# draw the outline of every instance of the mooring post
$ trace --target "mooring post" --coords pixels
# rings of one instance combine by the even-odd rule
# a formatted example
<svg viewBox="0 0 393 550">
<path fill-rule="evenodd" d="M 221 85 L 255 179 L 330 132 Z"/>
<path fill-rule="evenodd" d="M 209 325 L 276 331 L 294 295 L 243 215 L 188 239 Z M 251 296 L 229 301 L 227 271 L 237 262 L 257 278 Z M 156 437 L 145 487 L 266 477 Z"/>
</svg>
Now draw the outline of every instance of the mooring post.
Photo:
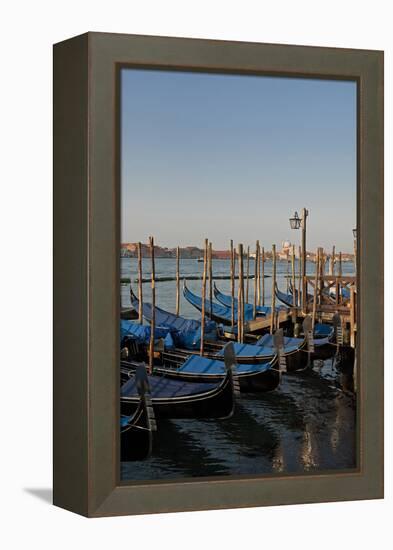
<svg viewBox="0 0 393 550">
<path fill-rule="evenodd" d="M 339 291 L 339 303 L 342 303 L 342 280 L 341 282 L 342 274 L 342 253 L 340 250 L 339 257 L 339 265 L 338 274 L 340 278 L 339 281 L 338 289 Z"/>
<path fill-rule="evenodd" d="M 244 326 L 244 284 L 243 261 L 243 245 L 239 243 L 238 248 L 238 257 L 239 271 L 238 294 L 238 298 L 237 317 L 238 321 L 237 325 L 238 335 L 238 341 L 242 343 L 244 338 L 244 332 L 243 334 Z"/>
<path fill-rule="evenodd" d="M 272 285 L 271 308 L 271 317 L 270 330 L 270 334 L 273 334 L 274 330 L 275 312 L 275 301 L 276 293 L 275 295 L 276 279 L 276 246 L 274 243 L 272 246 Z"/>
<path fill-rule="evenodd" d="M 289 291 L 289 250 L 287 247 L 286 254 L 286 292 L 288 295 Z"/>
<path fill-rule="evenodd" d="M 256 317 L 256 309 L 258 301 L 258 296 L 259 290 L 258 292 L 259 283 L 258 279 L 259 269 L 259 242 L 257 239 L 256 244 L 255 255 L 254 276 L 254 293 L 253 312 L 253 316 L 254 320 Z"/>
<path fill-rule="evenodd" d="M 303 256 L 302 257 L 302 305 L 303 311 L 306 311 L 307 305 L 306 277 L 306 272 L 307 250 L 306 242 L 307 226 L 307 217 L 309 213 L 307 209 L 303 208 L 302 211 L 302 220 L 301 224 L 302 230 L 302 252 Z"/>
<path fill-rule="evenodd" d="M 298 288 L 297 297 L 298 307 L 301 308 L 302 306 L 302 249 L 300 245 L 298 248 L 298 256 L 299 254 L 298 263 Z"/>
<path fill-rule="evenodd" d="M 330 272 L 329 274 L 332 276 L 334 276 L 335 270 L 335 245 L 333 245 L 332 250 L 331 258 L 330 260 L 330 264 L 329 268 Z"/>
<path fill-rule="evenodd" d="M 296 246 L 292 245 L 291 265 L 292 271 L 292 287 L 293 293 L 292 297 L 293 311 L 292 317 L 293 325 L 297 324 L 296 323 L 297 314 L 296 307 L 296 288 L 295 267 L 295 247 Z"/>
<path fill-rule="evenodd" d="M 262 247 L 261 262 L 261 266 L 262 266 L 261 270 L 262 288 L 262 306 L 265 306 L 265 252 L 264 247 Z"/>
<path fill-rule="evenodd" d="M 322 306 L 324 289 L 325 262 L 326 258 L 323 247 L 319 249 L 320 267 L 320 272 L 319 293 L 319 306 L 321 306 Z M 318 319 L 321 320 L 321 307 L 320 307 L 319 312 Z"/>
<path fill-rule="evenodd" d="M 209 242 L 208 252 L 209 264 L 209 291 L 210 311 L 210 318 L 212 318 L 212 314 L 213 294 L 213 269 L 212 248 L 212 244 L 213 243 Z"/>
<path fill-rule="evenodd" d="M 150 336 L 149 355 L 149 373 L 152 374 L 154 365 L 154 352 L 155 330 L 155 268 L 154 245 L 154 238 L 152 235 L 149 240 L 151 255 L 151 276 L 152 306 L 152 310 L 150 328 L 151 332 Z"/>
<path fill-rule="evenodd" d="M 230 257 L 231 279 L 231 327 L 234 328 L 235 322 L 235 318 L 234 311 L 235 313 L 234 302 L 234 298 L 235 298 L 234 294 L 235 290 L 234 280 L 235 272 L 234 274 L 235 268 L 235 260 L 234 255 L 233 240 L 230 240 Z"/>
<path fill-rule="evenodd" d="M 205 324 L 205 316 L 206 288 L 207 271 L 208 249 L 208 239 L 205 239 L 204 254 L 203 276 L 202 281 L 202 297 L 201 320 L 201 331 L 200 352 L 201 357 L 204 352 L 204 346 Z"/>
<path fill-rule="evenodd" d="M 319 294 L 319 288 L 318 290 L 319 285 L 320 267 L 320 248 L 318 248 L 316 254 L 315 268 L 314 291 L 314 297 L 312 307 L 312 331 L 314 331 L 316 315 L 317 305 Z"/>
<path fill-rule="evenodd" d="M 261 297 L 262 291 L 261 293 L 262 275 L 262 262 L 261 247 L 258 239 L 258 277 L 257 298 L 257 302 L 258 306 L 261 306 Z"/>
<path fill-rule="evenodd" d="M 138 302 L 139 306 L 138 315 L 138 322 L 143 325 L 143 302 L 142 279 L 142 249 L 141 242 L 138 242 L 138 248 L 137 246 L 138 254 Z M 131 282 L 131 277 L 130 280 Z"/>
<path fill-rule="evenodd" d="M 180 248 L 181 247 L 177 246 L 176 263 L 176 315 L 178 316 L 180 313 Z"/>
<path fill-rule="evenodd" d="M 246 275 L 246 297 L 245 302 L 248 303 L 249 297 L 249 276 L 250 258 L 250 246 L 248 246 L 247 249 L 247 259 L 246 270 L 247 268 Z"/>
</svg>

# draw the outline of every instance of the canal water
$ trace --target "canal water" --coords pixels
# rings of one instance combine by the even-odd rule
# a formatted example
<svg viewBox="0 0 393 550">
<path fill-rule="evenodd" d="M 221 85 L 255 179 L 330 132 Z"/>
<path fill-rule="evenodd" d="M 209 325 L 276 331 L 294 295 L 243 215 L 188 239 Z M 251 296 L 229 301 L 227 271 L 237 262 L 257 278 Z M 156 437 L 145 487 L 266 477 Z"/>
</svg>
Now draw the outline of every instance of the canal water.
<svg viewBox="0 0 393 550">
<path fill-rule="evenodd" d="M 297 373 L 283 374 L 280 386 L 271 393 L 242 393 L 237 401 L 234 415 L 230 419 L 206 421 L 198 420 L 161 420 L 158 424 L 158 431 L 154 433 L 153 454 L 148 460 L 121 464 L 121 480 L 162 480 L 227 475 L 299 474 L 306 472 L 318 472 L 356 468 L 356 405 L 351 370 L 338 365 L 333 358 L 322 362 L 315 362 L 309 370 Z M 172 312 L 175 307 L 175 281 L 156 283 L 156 304 Z M 156 276 L 170 276 L 175 274 L 175 259 L 156 259 Z M 137 264 L 135 259 L 121 258 L 121 277 L 130 277 L 133 282 L 137 276 Z M 203 265 L 195 260 L 182 260 L 181 265 L 181 275 L 194 275 L 202 272 Z M 278 283 L 281 290 L 286 290 L 286 262 L 278 262 Z M 198 312 L 181 297 L 181 314 L 190 318 L 198 318 Z M 229 261 L 215 260 L 213 273 L 223 275 L 229 274 Z M 129 306 L 129 285 L 121 285 L 122 306 Z M 265 281 L 267 305 L 271 299 L 271 279 L 267 277 Z M 230 287 L 229 280 L 216 280 L 221 291 L 228 292 Z M 190 290 L 200 293 L 201 281 L 188 281 Z M 343 263 L 343 274 L 353 274 L 353 264 Z M 143 286 L 144 298 L 147 302 L 150 298 L 150 286 L 146 282 Z M 145 258 L 143 268 L 144 276 L 149 276 L 149 259 Z M 250 281 L 249 301 L 253 301 L 253 281 Z M 266 262 L 266 275 L 271 275 L 271 263 Z M 313 273 L 314 263 L 307 266 L 307 273 Z M 250 274 L 254 269 L 254 264 L 251 260 Z M 133 284 L 135 292 L 138 285 Z"/>
</svg>

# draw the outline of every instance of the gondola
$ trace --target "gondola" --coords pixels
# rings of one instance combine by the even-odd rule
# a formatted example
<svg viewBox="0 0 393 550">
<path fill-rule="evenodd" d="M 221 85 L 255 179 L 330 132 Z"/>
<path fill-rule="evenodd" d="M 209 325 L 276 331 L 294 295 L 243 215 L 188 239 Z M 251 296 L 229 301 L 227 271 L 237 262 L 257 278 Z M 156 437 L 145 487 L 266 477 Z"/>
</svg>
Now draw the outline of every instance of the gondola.
<svg viewBox="0 0 393 550">
<path fill-rule="evenodd" d="M 315 338 L 314 336 L 313 343 L 314 351 L 310 353 L 310 359 L 315 360 L 319 359 L 323 360 L 332 357 L 336 352 L 336 347 L 334 343 L 332 343 L 330 336 L 322 338 Z M 284 352 L 289 347 L 294 347 L 298 346 L 303 351 L 303 355 L 307 355 L 307 343 L 305 338 L 284 337 Z M 273 336 L 269 334 L 264 335 L 258 340 L 257 344 L 262 346 L 266 349 L 270 349 L 274 350 L 275 346 Z M 293 368 L 288 368 L 288 370 L 298 370 Z"/>
<path fill-rule="evenodd" d="M 225 368 L 222 360 L 225 356 L 227 346 L 221 350 L 222 356 L 209 358 L 196 355 L 186 355 L 181 353 L 167 352 L 162 352 L 160 363 L 155 366 L 155 372 L 165 374 L 166 377 L 180 380 L 196 382 L 217 382 L 223 379 L 225 375 Z M 239 385 L 240 391 L 245 392 L 259 392 L 270 391 L 274 389 L 279 385 L 280 379 L 278 368 L 277 357 L 274 355 L 253 364 L 238 363 L 236 355 L 236 344 L 231 343 L 236 359 L 236 372 Z"/>
<path fill-rule="evenodd" d="M 215 282 L 214 284 L 214 296 L 221 304 L 231 308 L 232 306 L 232 296 L 222 293 L 217 287 Z M 260 306 L 256 305 L 256 311 L 257 315 L 262 316 L 270 315 L 271 311 L 271 307 L 267 306 Z M 244 306 L 245 312 L 253 318 L 254 310 L 253 304 L 245 303 Z M 238 300 L 235 296 L 233 300 L 236 310 L 238 306 Z M 276 311 L 281 311 L 279 310 L 286 309 L 283 305 L 276 307 Z M 210 306 L 210 300 L 209 302 L 209 308 Z"/>
<path fill-rule="evenodd" d="M 273 363 L 275 356 L 275 350 L 263 344 L 263 339 L 259 339 L 256 343 L 234 343 L 234 348 L 238 363 L 247 366 L 260 364 L 262 369 L 264 364 Z M 181 347 L 175 345 L 176 336 L 169 333 L 163 340 L 163 346 L 156 345 L 156 351 L 160 354 L 162 366 L 177 366 L 183 364 L 187 358 L 200 352 L 200 332 L 198 332 L 197 346 Z M 140 326 L 130 321 L 121 321 L 122 331 L 125 335 L 121 342 L 122 347 L 127 348 L 129 357 L 137 357 L 138 360 L 147 358 L 147 349 L 150 339 L 150 331 L 141 331 Z M 291 341 L 287 338 L 283 350 L 289 370 L 299 370 L 307 364 L 307 358 L 304 352 L 306 348 L 306 340 L 298 339 Z M 213 361 L 224 361 L 224 350 L 227 340 L 204 340 L 204 357 Z M 191 341 L 191 338 L 184 335 L 185 340 Z M 157 328 L 155 334 L 158 338 L 159 332 Z M 252 374 L 256 375 L 254 366 Z M 132 336 L 135 330 L 137 337 Z"/>
<path fill-rule="evenodd" d="M 200 319 L 189 319 L 179 316 L 155 306 L 155 322 L 156 326 L 169 327 L 180 331 L 185 330 L 193 330 L 200 329 L 201 323 Z M 144 302 L 142 306 L 142 314 L 145 319 L 150 322 L 152 318 L 152 304 Z M 131 289 L 130 294 L 131 304 L 134 309 L 138 311 L 139 307 L 139 300 Z M 206 319 L 205 324 L 205 329 L 212 330 L 216 327 L 216 324 Z"/>
<path fill-rule="evenodd" d="M 146 377 L 146 372 L 142 367 L 136 371 L 135 375 L 137 383 L 139 402 L 134 413 L 130 415 L 121 415 L 120 420 L 120 453 L 121 461 L 126 462 L 130 461 L 143 460 L 149 457 L 152 451 L 153 433 L 156 429 L 156 425 L 154 415 L 154 411 L 151 405 L 149 390 Z"/>
<path fill-rule="evenodd" d="M 336 350 L 336 346 L 332 342 L 332 331 L 327 337 L 321 338 L 313 338 L 312 343 L 314 350 L 308 353 L 308 342 L 306 336 L 302 338 L 283 337 L 283 356 L 285 357 L 286 367 L 288 372 L 305 369 L 310 360 L 319 359 L 325 359 L 333 356 Z M 269 334 L 265 334 L 258 339 L 254 344 L 242 343 L 234 343 L 234 349 L 238 362 L 251 363 L 270 359 L 275 355 L 277 351 L 275 347 L 274 336 Z M 302 324 L 310 323 L 311 319 L 307 316 Z M 221 350 L 216 353 L 216 357 L 221 356 L 222 352 Z"/>
<path fill-rule="evenodd" d="M 294 307 L 293 298 L 293 287 L 291 282 L 289 285 L 288 293 L 285 293 L 279 290 L 277 283 L 276 282 L 275 289 L 276 297 L 284 304 L 288 307 Z M 295 308 L 298 303 L 299 299 L 299 292 L 296 288 L 295 293 Z M 307 303 L 312 303 L 313 299 L 313 295 L 308 293 L 307 296 Z"/>
<path fill-rule="evenodd" d="M 233 370 L 231 365 L 226 364 L 226 374 L 217 382 L 193 382 L 170 378 L 165 373 L 148 375 L 152 404 L 157 418 L 196 418 L 201 419 L 228 418 L 234 413 L 235 393 L 238 387 L 237 377 Z M 137 385 L 133 371 L 141 364 L 134 361 L 121 361 L 122 376 L 129 376 L 128 380 L 122 385 L 120 395 L 122 414 L 130 415 L 134 412 L 138 405 Z M 208 359 L 201 357 L 201 362 L 210 363 Z"/>
<path fill-rule="evenodd" d="M 269 341 L 262 337 L 253 343 L 234 343 L 234 350 L 239 364 L 249 365 L 271 363 L 274 359 L 276 351 Z M 176 345 L 176 335 L 172 333 L 162 341 L 164 345 L 156 351 L 161 352 L 163 364 L 171 363 L 175 365 L 184 363 L 187 357 L 193 354 L 199 354 L 200 348 L 200 331 L 198 331 L 194 341 L 197 345 L 184 346 Z M 285 338 L 283 350 L 288 371 L 300 370 L 306 367 L 308 363 L 307 344 L 306 339 Z M 213 341 L 206 339 L 204 347 L 204 357 L 211 360 L 223 360 L 225 346 L 227 342 L 219 339 Z M 145 332 L 145 341 L 138 340 L 142 347 L 135 346 L 135 338 L 122 339 L 122 346 L 128 348 L 130 357 L 138 355 L 138 359 L 148 357 L 146 348 L 150 339 L 149 333 Z M 320 358 L 317 354 L 320 347 L 327 342 L 314 339 L 315 351 L 311 358 Z M 140 330 L 132 327 L 133 321 L 121 321 L 122 326 L 130 325 L 128 332 L 132 335 L 133 330 Z M 184 333 L 182 341 L 191 342 L 192 338 Z M 142 330 L 138 335 L 142 334 Z"/>
<path fill-rule="evenodd" d="M 276 296 L 282 303 L 288 307 L 294 307 L 293 299 L 293 295 L 290 293 L 285 293 L 279 290 L 277 283 L 276 282 L 275 288 L 275 292 Z M 295 299 L 295 308 L 297 303 Z M 296 290 L 296 297 L 297 295 L 298 294 Z"/>
<path fill-rule="evenodd" d="M 156 306 L 154 310 L 155 318 L 155 326 L 169 329 L 173 338 L 175 339 L 176 344 L 188 349 L 192 349 L 200 346 L 200 341 L 201 321 L 194 319 L 188 319 L 164 310 Z M 205 318 L 205 338 L 212 341 L 217 339 L 220 333 L 220 329 L 214 321 Z M 147 322 L 151 323 L 153 311 L 151 303 L 142 303 L 142 315 Z M 130 296 L 132 307 L 137 310 L 139 309 L 139 300 L 131 290 Z"/>
<path fill-rule="evenodd" d="M 232 308 L 212 301 L 211 304 L 209 299 L 205 299 L 205 311 L 207 316 L 214 321 L 227 325 L 232 325 Z M 183 288 L 183 294 L 186 300 L 199 311 L 202 312 L 202 298 L 190 291 L 184 281 Z M 245 310 L 244 320 L 247 322 L 253 320 L 253 311 Z M 237 308 L 235 305 L 234 310 L 234 320 L 237 324 Z"/>
</svg>

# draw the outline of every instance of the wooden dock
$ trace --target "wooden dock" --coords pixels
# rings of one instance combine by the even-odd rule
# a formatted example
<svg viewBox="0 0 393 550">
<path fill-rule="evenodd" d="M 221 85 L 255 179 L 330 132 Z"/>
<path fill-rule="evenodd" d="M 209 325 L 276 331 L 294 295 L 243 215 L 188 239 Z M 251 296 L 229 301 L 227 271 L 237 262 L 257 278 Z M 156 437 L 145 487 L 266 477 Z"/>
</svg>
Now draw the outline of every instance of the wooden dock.
<svg viewBox="0 0 393 550">
<path fill-rule="evenodd" d="M 272 316 L 270 315 L 258 317 L 254 320 L 249 321 L 245 324 L 244 331 L 248 333 L 252 333 L 270 329 L 272 325 Z M 288 322 L 289 316 L 287 311 L 283 310 L 278 312 L 275 316 L 274 325 L 276 328 L 280 328 L 284 324 Z"/>
<path fill-rule="evenodd" d="M 344 332 L 346 343 L 352 347 L 356 346 L 357 322 L 357 280 L 356 276 L 328 275 L 322 274 L 317 278 L 314 276 L 305 276 L 305 289 L 311 287 L 316 298 L 316 303 L 310 302 L 306 303 L 304 309 L 297 307 L 291 309 L 291 315 L 302 318 L 312 313 L 319 322 L 323 322 L 332 323 L 335 316 L 339 315 Z"/>
</svg>

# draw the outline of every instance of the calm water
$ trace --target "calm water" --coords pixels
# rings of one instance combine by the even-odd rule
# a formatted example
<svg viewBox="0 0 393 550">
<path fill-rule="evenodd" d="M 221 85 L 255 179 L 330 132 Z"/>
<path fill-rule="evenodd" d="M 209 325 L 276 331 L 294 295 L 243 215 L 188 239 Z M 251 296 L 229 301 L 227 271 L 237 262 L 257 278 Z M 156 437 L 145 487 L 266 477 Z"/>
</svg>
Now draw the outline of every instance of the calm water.
<svg viewBox="0 0 393 550">
<path fill-rule="evenodd" d="M 176 299 L 176 281 L 156 282 L 156 305 L 170 311 L 175 311 Z M 138 275 L 136 258 L 121 258 L 121 277 L 131 278 L 133 289 L 136 295 L 138 290 L 136 280 Z M 155 259 L 156 277 L 171 276 L 175 277 L 176 271 L 176 260 L 172 258 Z M 203 262 L 198 262 L 194 259 L 181 260 L 180 267 L 180 276 L 203 275 Z M 287 262 L 277 262 L 277 282 L 280 289 L 285 292 L 287 287 Z M 230 260 L 213 260 L 213 275 L 230 275 Z M 191 318 L 196 318 L 199 312 L 181 296 L 180 308 L 181 315 Z M 270 306 L 271 298 L 272 277 L 265 277 L 265 304 Z M 123 284 L 121 288 L 121 299 L 123 307 L 130 305 L 129 294 L 129 285 Z M 200 295 L 202 280 L 190 280 L 186 282 L 189 289 Z M 219 289 L 230 294 L 230 280 L 217 280 L 216 283 Z M 143 278 L 150 278 L 150 258 L 143 258 Z M 149 302 L 151 296 L 150 283 L 143 283 L 144 300 Z M 353 264 L 343 262 L 343 275 L 353 274 Z M 254 289 L 254 281 L 250 279 L 249 284 L 249 302 L 253 303 Z M 265 265 L 265 275 L 272 275 L 272 264 L 269 260 Z M 315 264 L 308 262 L 306 272 L 310 275 L 314 274 Z M 254 273 L 255 266 L 254 261 L 250 259 L 250 276 Z M 298 271 L 298 265 L 296 261 L 296 274 Z"/>
<path fill-rule="evenodd" d="M 272 392 L 255 394 L 242 393 L 236 404 L 235 413 L 231 419 L 210 421 L 192 420 L 161 420 L 155 433 L 152 457 L 146 461 L 122 463 L 121 472 L 123 480 L 169 479 L 224 475 L 295 473 L 352 468 L 356 467 L 355 422 L 356 412 L 355 399 L 351 391 L 352 383 L 351 376 L 337 369 L 332 359 L 315 365 L 308 371 L 283 375 L 279 388 Z M 156 304 L 173 312 L 175 307 L 175 282 L 165 282 L 156 284 Z M 156 259 L 156 276 L 175 275 L 175 259 Z M 137 264 L 135 259 L 123 258 L 121 262 L 121 276 L 137 278 Z M 195 260 L 182 260 L 181 273 L 187 275 L 202 273 L 203 265 Z M 278 262 L 278 283 L 282 291 L 286 289 L 286 262 Z M 198 312 L 181 297 L 181 315 L 198 318 Z M 216 260 L 214 264 L 214 274 L 229 274 L 229 261 Z M 122 306 L 129 305 L 129 285 L 123 285 L 122 290 Z M 271 279 L 266 278 L 266 302 L 271 303 Z M 230 280 L 218 280 L 217 284 L 224 292 L 230 290 Z M 201 281 L 188 281 L 189 288 L 200 294 Z M 352 274 L 352 264 L 343 263 L 343 274 Z M 143 285 L 145 299 L 150 300 L 149 283 Z M 144 259 L 144 277 L 149 275 L 149 259 Z M 250 293 L 249 302 L 253 300 L 253 281 L 250 281 Z M 266 274 L 271 274 L 271 262 L 266 263 Z M 315 266 L 311 263 L 306 270 L 311 274 Z M 255 269 L 252 260 L 250 274 Z"/>
</svg>

